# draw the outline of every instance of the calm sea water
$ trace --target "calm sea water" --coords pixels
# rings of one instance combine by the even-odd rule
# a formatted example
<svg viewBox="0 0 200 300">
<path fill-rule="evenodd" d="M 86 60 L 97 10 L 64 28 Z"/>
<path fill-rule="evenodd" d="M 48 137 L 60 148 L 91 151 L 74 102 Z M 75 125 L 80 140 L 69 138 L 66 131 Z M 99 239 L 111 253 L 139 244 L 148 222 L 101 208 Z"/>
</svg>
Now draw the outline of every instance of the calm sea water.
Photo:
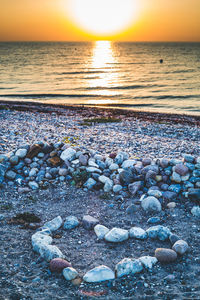
<svg viewBox="0 0 200 300">
<path fill-rule="evenodd" d="M 97 42 L 81 43 L 0 43 L 0 100 L 34 101 L 47 103 L 97 105 L 104 105 L 138 110 L 192 114 L 200 115 L 200 43 L 114 43 L 103 41 Z M 162 58 L 164 63 L 159 63 Z"/>
</svg>

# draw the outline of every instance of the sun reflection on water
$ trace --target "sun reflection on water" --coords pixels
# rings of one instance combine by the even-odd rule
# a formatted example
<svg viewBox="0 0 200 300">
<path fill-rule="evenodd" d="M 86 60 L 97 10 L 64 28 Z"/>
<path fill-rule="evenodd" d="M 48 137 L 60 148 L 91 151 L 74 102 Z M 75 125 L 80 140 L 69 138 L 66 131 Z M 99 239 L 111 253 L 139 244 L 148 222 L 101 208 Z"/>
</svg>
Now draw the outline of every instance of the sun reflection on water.
<svg viewBox="0 0 200 300">
<path fill-rule="evenodd" d="M 117 94 L 117 92 L 113 91 L 112 88 L 117 85 L 118 81 L 118 72 L 117 74 L 115 63 L 117 62 L 114 53 L 113 54 L 112 43 L 109 41 L 97 41 L 94 46 L 92 59 L 91 62 L 91 67 L 93 71 L 97 71 L 99 72 L 97 76 L 89 81 L 89 88 L 93 91 L 90 93 L 94 94 L 94 88 L 96 90 L 95 94 L 105 96 L 112 96 Z M 104 102 L 108 103 L 112 102 L 111 100 L 107 99 L 105 101 L 101 99 L 101 104 L 104 104 Z"/>
</svg>

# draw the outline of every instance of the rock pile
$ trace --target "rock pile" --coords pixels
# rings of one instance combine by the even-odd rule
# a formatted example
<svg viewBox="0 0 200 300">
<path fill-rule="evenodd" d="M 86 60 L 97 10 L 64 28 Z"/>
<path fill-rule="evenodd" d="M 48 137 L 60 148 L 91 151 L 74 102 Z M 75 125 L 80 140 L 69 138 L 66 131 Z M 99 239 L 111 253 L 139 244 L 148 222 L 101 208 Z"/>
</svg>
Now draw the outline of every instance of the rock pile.
<svg viewBox="0 0 200 300">
<path fill-rule="evenodd" d="M 112 153 L 108 156 L 104 156 L 101 154 L 92 150 L 82 151 L 77 147 L 70 147 L 61 142 L 53 144 L 39 142 L 31 146 L 27 145 L 7 154 L 0 154 L 0 186 L 18 186 L 18 192 L 21 193 L 48 187 L 49 183 L 54 182 L 68 182 L 72 185 L 76 185 L 85 189 L 92 190 L 102 190 L 106 193 L 112 193 L 121 195 L 128 194 L 133 197 L 136 196 L 140 197 L 142 208 L 146 211 L 161 211 L 163 201 L 171 203 L 174 199 L 184 197 L 199 203 L 200 199 L 200 157 L 195 157 L 189 154 L 185 154 L 182 159 L 168 159 L 130 158 L 126 152 Z"/>
<path fill-rule="evenodd" d="M 115 273 L 108 267 L 103 265 L 95 267 L 94 269 L 90 270 L 83 276 L 83 280 L 90 283 L 91 282 L 96 283 L 121 277 L 127 275 L 139 273 L 143 270 L 143 268 L 151 269 L 158 261 L 162 263 L 171 263 L 175 261 L 178 255 L 182 255 L 187 252 L 189 247 L 186 241 L 182 240 L 170 231 L 169 228 L 159 225 L 148 228 L 146 231 L 138 227 L 133 227 L 128 230 L 117 228 L 113 228 L 110 230 L 105 226 L 99 224 L 95 225 L 95 224 L 100 222 L 91 216 L 87 215 L 82 218 L 82 224 L 86 230 L 93 230 L 93 228 L 98 239 L 105 239 L 106 242 L 117 243 L 122 242 L 130 238 L 143 240 L 148 238 L 153 239 L 158 239 L 162 241 L 170 240 L 172 245 L 172 249 L 162 248 L 157 248 L 155 251 L 155 257 L 149 256 L 143 256 L 137 259 L 133 258 L 125 258 L 115 265 Z M 72 280 L 79 276 L 77 270 L 72 267 L 71 263 L 66 260 L 62 252 L 55 246 L 51 245 L 53 240 L 50 234 L 61 227 L 63 223 L 63 219 L 59 216 L 44 224 L 37 232 L 32 235 L 32 245 L 35 252 L 39 253 L 41 257 L 50 263 L 49 267 L 52 272 L 62 273 L 66 280 Z M 64 222 L 63 228 L 66 230 L 74 228 L 80 224 L 78 220 L 75 216 L 68 216 Z"/>
</svg>

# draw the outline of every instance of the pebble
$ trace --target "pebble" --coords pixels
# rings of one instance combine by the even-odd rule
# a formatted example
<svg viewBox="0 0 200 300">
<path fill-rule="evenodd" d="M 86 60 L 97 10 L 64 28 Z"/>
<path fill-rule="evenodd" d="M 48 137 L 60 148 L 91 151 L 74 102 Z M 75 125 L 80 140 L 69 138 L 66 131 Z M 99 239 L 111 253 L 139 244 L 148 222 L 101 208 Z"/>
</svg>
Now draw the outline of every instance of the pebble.
<svg viewBox="0 0 200 300">
<path fill-rule="evenodd" d="M 170 209 L 174 209 L 176 207 L 176 203 L 175 202 L 171 202 L 167 204 L 167 208 Z"/>
<path fill-rule="evenodd" d="M 188 251 L 189 247 L 187 242 L 183 240 L 179 240 L 177 241 L 176 241 L 172 248 L 175 252 L 181 255 L 182 255 L 186 252 Z"/>
<path fill-rule="evenodd" d="M 70 229 L 72 229 L 78 226 L 79 225 L 79 221 L 78 221 L 77 217 L 73 216 L 70 216 L 66 217 L 66 218 L 64 222 L 63 228 L 67 230 Z"/>
<path fill-rule="evenodd" d="M 161 225 L 156 225 L 151 227 L 146 230 L 147 233 L 150 238 L 154 239 L 158 238 L 159 240 L 164 241 L 168 239 L 171 233 L 169 229 L 168 228 Z"/>
<path fill-rule="evenodd" d="M 64 161 L 71 161 L 75 159 L 76 153 L 75 149 L 74 149 L 70 147 L 71 148 L 69 148 L 65 150 L 61 153 L 60 158 Z"/>
<path fill-rule="evenodd" d="M 46 261 L 50 262 L 52 259 L 57 258 L 65 258 L 64 256 L 57 246 L 44 244 L 40 246 L 39 253 L 43 259 L 44 258 Z"/>
<path fill-rule="evenodd" d="M 126 275 L 140 273 L 143 269 L 142 263 L 141 263 L 139 259 L 135 259 L 125 258 L 119 262 L 116 266 L 115 268 L 116 276 L 119 278 Z"/>
<path fill-rule="evenodd" d="M 147 222 L 147 223 L 152 224 L 156 224 L 161 222 L 161 221 L 160 217 L 152 217 L 148 219 Z"/>
<path fill-rule="evenodd" d="M 21 158 L 22 158 L 26 157 L 27 153 L 27 149 L 18 149 L 15 154 L 17 156 Z"/>
<path fill-rule="evenodd" d="M 155 256 L 158 260 L 159 262 L 164 263 L 169 263 L 173 262 L 177 259 L 177 255 L 175 251 L 171 249 L 163 248 L 157 248 L 155 251 Z"/>
<path fill-rule="evenodd" d="M 98 239 L 104 239 L 105 235 L 109 232 L 109 229 L 105 226 L 98 224 L 94 227 L 95 234 L 96 234 Z"/>
<path fill-rule="evenodd" d="M 78 273 L 75 269 L 71 267 L 66 267 L 68 268 L 64 268 L 63 271 L 63 276 L 64 276 L 66 280 L 70 281 L 76 279 L 74 278 L 78 277 Z"/>
<path fill-rule="evenodd" d="M 106 241 L 111 242 L 117 243 L 118 242 L 122 242 L 128 239 L 129 238 L 129 234 L 128 230 L 123 229 L 119 228 L 115 228 L 111 229 L 104 237 Z"/>
<path fill-rule="evenodd" d="M 194 206 L 191 211 L 192 215 L 196 217 L 200 218 L 200 206 Z"/>
<path fill-rule="evenodd" d="M 142 240 L 147 238 L 147 234 L 146 231 L 139 227 L 132 227 L 129 231 L 130 238 L 142 239 Z"/>
<path fill-rule="evenodd" d="M 94 228 L 94 226 L 98 224 L 99 222 L 99 220 L 89 215 L 84 215 L 82 220 L 83 226 L 85 229 L 90 230 Z"/>
<path fill-rule="evenodd" d="M 53 231 L 55 231 L 61 227 L 62 225 L 63 220 L 62 220 L 61 216 L 57 216 L 56 218 L 52 219 L 52 220 L 45 223 L 42 228 L 47 229 L 48 229 L 52 232 Z"/>
<path fill-rule="evenodd" d="M 141 203 L 142 208 L 146 211 L 148 212 L 149 211 L 160 212 L 162 209 L 161 204 L 158 199 L 152 196 L 150 196 L 148 197 L 143 199 Z"/>
<path fill-rule="evenodd" d="M 174 234 L 170 234 L 169 239 L 172 245 L 176 243 L 174 242 L 176 242 L 181 239 L 180 238 L 179 236 Z"/>
<path fill-rule="evenodd" d="M 62 272 L 64 268 L 71 267 L 71 263 L 70 263 L 67 261 L 63 259 L 59 258 L 55 258 L 51 260 L 49 266 L 49 267 L 52 273 L 53 272 L 60 273 Z"/>
<path fill-rule="evenodd" d="M 115 275 L 113 271 L 108 267 L 103 265 L 101 265 L 89 271 L 83 276 L 83 280 L 86 282 L 91 283 L 96 283 L 115 279 Z"/>
<path fill-rule="evenodd" d="M 157 262 L 158 261 L 156 257 L 148 256 L 143 256 L 139 258 L 139 260 L 146 269 L 152 269 L 152 268 Z"/>
<path fill-rule="evenodd" d="M 131 195 L 134 196 L 135 196 L 138 191 L 139 191 L 142 186 L 142 182 L 140 181 L 136 181 L 138 182 L 135 182 L 131 184 L 128 185 L 128 189 Z"/>
<path fill-rule="evenodd" d="M 40 188 L 39 187 L 38 183 L 34 181 L 30 181 L 28 184 L 29 186 L 32 190 L 36 190 Z"/>
</svg>

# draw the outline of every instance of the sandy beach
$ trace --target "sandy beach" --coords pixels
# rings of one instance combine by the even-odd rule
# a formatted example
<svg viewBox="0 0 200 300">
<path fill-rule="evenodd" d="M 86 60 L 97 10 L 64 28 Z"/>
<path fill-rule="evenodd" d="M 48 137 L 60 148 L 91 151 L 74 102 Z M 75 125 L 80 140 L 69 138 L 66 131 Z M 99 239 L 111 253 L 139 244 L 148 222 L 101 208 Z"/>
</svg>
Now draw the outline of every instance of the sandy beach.
<svg viewBox="0 0 200 300">
<path fill-rule="evenodd" d="M 133 194 L 122 185 L 123 189 L 119 192 L 91 189 L 61 178 L 52 176 L 46 186 L 35 190 L 30 188 L 24 194 L 21 187 L 11 180 L 4 181 L 0 189 L 0 251 L 2 255 L 0 270 L 1 300 L 36 299 L 146 299 L 200 299 L 199 270 L 199 218 L 191 213 L 192 208 L 199 203 L 198 199 L 194 201 L 183 197 L 184 189 L 177 193 L 177 197 L 161 201 L 162 207 L 161 211 L 148 212 L 142 209 L 138 203 L 144 191 L 149 192 L 149 185 L 145 186 L 143 191 Z M 200 117 L 194 116 L 138 112 L 112 109 L 88 107 L 67 107 L 28 103 L 11 103 L 1 101 L 0 106 L 0 155 L 8 155 L 9 160 L 18 149 L 24 149 L 28 146 L 40 143 L 46 143 L 54 145 L 61 143 L 67 148 L 72 147 L 84 154 L 90 150 L 91 157 L 98 155 L 105 157 L 115 158 L 120 151 L 126 152 L 131 160 L 142 162 L 144 167 L 148 158 L 152 166 L 161 158 L 183 160 L 184 154 L 190 155 L 184 159 L 184 163 L 190 163 L 186 160 L 194 156 L 192 164 L 198 171 L 198 157 L 200 157 Z M 91 215 L 109 228 L 120 227 L 128 230 L 131 226 L 137 226 L 147 230 L 150 226 L 161 225 L 168 227 L 175 234 L 188 243 L 189 249 L 184 256 L 179 256 L 176 261 L 168 264 L 158 263 L 150 271 L 146 269 L 141 273 L 127 276 L 103 283 L 89 284 L 82 281 L 83 274 L 90 269 L 102 264 L 114 269 L 116 263 L 126 257 L 133 257 L 137 258 L 143 255 L 154 255 L 155 248 L 172 248 L 169 240 L 164 241 L 147 239 L 143 240 L 128 240 L 123 243 L 110 244 L 102 240 L 97 240 L 93 231 L 86 230 L 82 225 L 82 219 L 84 215 Z M 59 247 L 65 255 L 66 259 L 76 267 L 81 277 L 71 282 L 67 282 L 60 274 L 51 273 L 49 269 L 49 263 L 32 250 L 31 237 L 38 227 L 60 215 L 63 219 L 72 214 L 79 219 L 81 225 L 73 230 L 66 231 L 60 228 L 53 236 L 53 244 Z M 38 224 L 12 222 L 17 213 L 31 212 L 42 220 Z M 153 224 L 148 221 L 153 217 L 157 217 L 157 223 Z M 164 192 L 164 187 L 160 184 L 158 190 Z M 197 190 L 198 186 L 198 179 L 193 185 Z M 114 178 L 110 172 L 110 179 Z M 30 182 L 25 180 L 26 185 Z M 103 174 L 107 174 L 105 169 Z M 176 204 L 170 206 L 172 202 Z"/>
</svg>

